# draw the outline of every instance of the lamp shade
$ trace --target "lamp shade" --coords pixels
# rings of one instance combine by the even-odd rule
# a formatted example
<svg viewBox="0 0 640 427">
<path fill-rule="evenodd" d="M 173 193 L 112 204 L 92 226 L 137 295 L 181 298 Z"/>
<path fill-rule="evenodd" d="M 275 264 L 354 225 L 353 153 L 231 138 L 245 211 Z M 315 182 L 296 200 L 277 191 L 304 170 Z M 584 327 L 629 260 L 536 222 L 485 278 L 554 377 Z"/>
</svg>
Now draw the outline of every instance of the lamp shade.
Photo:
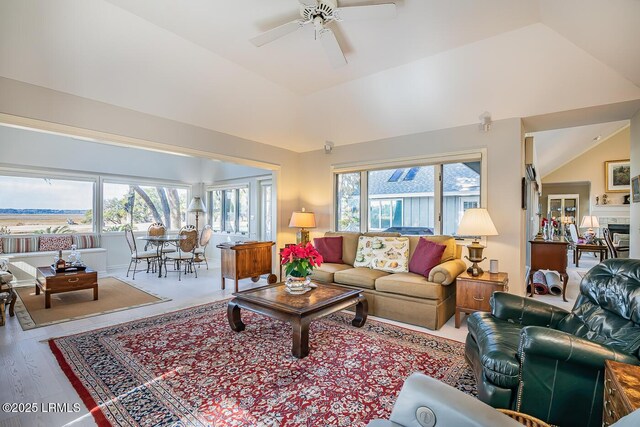
<svg viewBox="0 0 640 427">
<path fill-rule="evenodd" d="M 196 212 L 201 213 L 205 213 L 206 209 L 204 202 L 202 201 L 200 197 L 196 196 L 197 197 L 193 197 L 188 207 L 188 212 L 194 213 Z"/>
<path fill-rule="evenodd" d="M 315 214 L 312 212 L 306 212 L 304 211 L 298 212 L 297 211 L 292 213 L 291 219 L 288 227 L 311 228 L 316 228 Z"/>
<path fill-rule="evenodd" d="M 491 219 L 487 210 L 483 208 L 470 208 L 465 211 L 457 230 L 457 235 L 462 236 L 492 236 L 499 235 Z"/>
<path fill-rule="evenodd" d="M 582 221 L 580 227 L 583 228 L 599 228 L 599 222 L 597 216 L 590 216 L 587 215 L 583 216 Z"/>
</svg>

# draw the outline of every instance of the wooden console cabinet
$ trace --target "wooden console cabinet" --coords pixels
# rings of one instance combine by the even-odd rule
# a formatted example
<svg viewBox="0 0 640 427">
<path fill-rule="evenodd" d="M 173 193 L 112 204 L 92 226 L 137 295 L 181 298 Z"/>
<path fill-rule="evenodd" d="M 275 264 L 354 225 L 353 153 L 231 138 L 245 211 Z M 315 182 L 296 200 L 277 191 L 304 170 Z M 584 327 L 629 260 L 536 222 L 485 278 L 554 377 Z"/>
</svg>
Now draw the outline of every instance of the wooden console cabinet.
<svg viewBox="0 0 640 427">
<path fill-rule="evenodd" d="M 530 240 L 531 250 L 531 263 L 530 270 L 527 282 L 532 292 L 529 296 L 533 297 L 535 291 L 533 283 L 533 274 L 539 270 L 554 270 L 559 273 L 563 281 L 562 299 L 567 303 L 566 294 L 566 289 L 568 280 L 567 267 L 568 262 L 567 258 L 568 242 L 562 238 L 558 240 L 552 240 L 548 241 L 542 240 Z"/>
<path fill-rule="evenodd" d="M 490 302 L 491 295 L 496 291 L 508 291 L 508 273 L 491 273 L 485 272 L 481 275 L 476 277 L 464 272 L 456 278 L 456 299 L 455 322 L 455 327 L 459 329 L 461 320 L 460 313 L 470 314 L 476 311 L 483 311 L 487 312 L 491 311 Z"/>
<path fill-rule="evenodd" d="M 221 250 L 221 271 L 222 289 L 225 289 L 225 279 L 230 279 L 235 281 L 235 292 L 238 292 L 238 282 L 240 279 L 249 278 L 254 282 L 258 281 L 261 275 L 268 274 L 268 284 L 276 283 L 277 278 L 272 272 L 272 248 L 275 243 L 270 241 L 265 242 L 253 242 L 223 243 L 215 246 Z"/>
<path fill-rule="evenodd" d="M 608 426 L 614 423 L 623 417 L 640 408 L 640 366 L 631 365 L 610 360 L 605 360 L 604 404 L 603 413 L 603 426 Z"/>
</svg>

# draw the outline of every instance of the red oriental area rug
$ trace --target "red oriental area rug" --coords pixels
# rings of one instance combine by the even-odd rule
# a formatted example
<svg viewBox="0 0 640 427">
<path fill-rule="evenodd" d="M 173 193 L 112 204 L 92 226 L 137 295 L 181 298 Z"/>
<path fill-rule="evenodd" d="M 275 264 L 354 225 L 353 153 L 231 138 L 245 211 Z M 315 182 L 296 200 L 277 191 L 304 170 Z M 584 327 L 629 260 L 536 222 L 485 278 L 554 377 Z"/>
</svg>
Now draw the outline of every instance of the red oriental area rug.
<svg viewBox="0 0 640 427">
<path fill-rule="evenodd" d="M 172 425 L 195 426 L 365 426 L 370 419 L 388 417 L 403 382 L 413 372 L 420 371 L 471 394 L 475 394 L 475 380 L 464 360 L 462 343 L 416 332 L 369 319 L 362 329 L 351 326 L 352 314 L 340 313 L 312 322 L 310 330 L 310 355 L 300 360 L 291 356 L 291 327 L 286 323 L 246 311 L 242 315 L 247 327 L 242 333 L 233 332 L 227 323 L 226 300 L 49 341 L 50 346 L 63 370 L 100 426 L 155 426 Z"/>
</svg>

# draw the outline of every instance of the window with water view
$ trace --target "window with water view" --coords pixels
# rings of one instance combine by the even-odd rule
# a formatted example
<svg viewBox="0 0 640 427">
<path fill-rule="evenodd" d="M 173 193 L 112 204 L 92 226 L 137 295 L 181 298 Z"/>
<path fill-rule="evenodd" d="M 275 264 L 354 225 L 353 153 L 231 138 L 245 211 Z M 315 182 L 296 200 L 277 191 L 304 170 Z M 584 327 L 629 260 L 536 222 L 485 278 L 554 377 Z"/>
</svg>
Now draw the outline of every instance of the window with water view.
<svg viewBox="0 0 640 427">
<path fill-rule="evenodd" d="M 95 181 L 89 180 L 77 180 L 40 177 L 12 176 L 0 176 L 0 200 L 4 201 L 0 209 L 0 234 L 36 234 L 92 232 L 94 218 L 93 214 Z"/>
</svg>

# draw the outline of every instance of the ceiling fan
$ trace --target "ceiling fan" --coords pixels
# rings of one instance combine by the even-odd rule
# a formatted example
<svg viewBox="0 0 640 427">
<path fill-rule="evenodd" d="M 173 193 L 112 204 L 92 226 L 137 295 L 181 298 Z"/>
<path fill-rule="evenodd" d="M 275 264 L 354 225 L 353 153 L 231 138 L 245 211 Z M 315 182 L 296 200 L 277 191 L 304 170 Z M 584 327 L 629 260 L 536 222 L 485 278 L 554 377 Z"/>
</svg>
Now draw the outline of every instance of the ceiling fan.
<svg viewBox="0 0 640 427">
<path fill-rule="evenodd" d="M 327 26 L 330 22 L 357 19 L 369 19 L 394 17 L 396 12 L 396 3 L 389 3 L 341 7 L 337 7 L 337 0 L 299 0 L 301 18 L 276 27 L 249 40 L 258 47 L 274 41 L 307 25 L 312 23 L 315 28 L 315 38 L 321 42 L 331 64 L 335 68 L 345 65 L 347 61 L 334 33 Z"/>
</svg>

